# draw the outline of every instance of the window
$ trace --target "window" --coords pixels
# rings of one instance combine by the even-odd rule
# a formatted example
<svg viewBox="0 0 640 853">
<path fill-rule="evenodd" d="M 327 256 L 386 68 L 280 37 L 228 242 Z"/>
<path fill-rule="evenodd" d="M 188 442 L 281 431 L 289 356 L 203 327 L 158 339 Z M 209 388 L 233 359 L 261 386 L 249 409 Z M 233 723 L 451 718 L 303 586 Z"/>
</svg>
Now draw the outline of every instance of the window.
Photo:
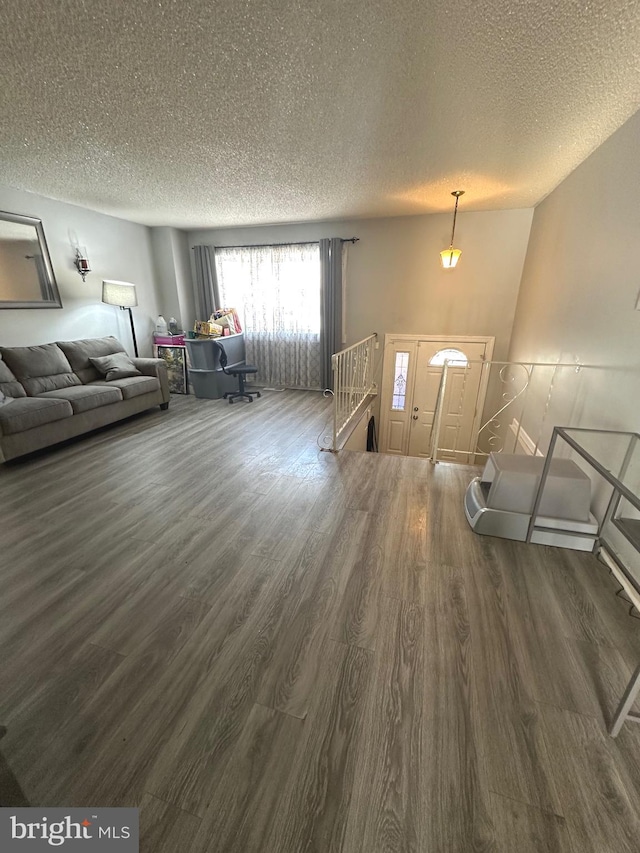
<svg viewBox="0 0 640 853">
<path fill-rule="evenodd" d="M 444 366 L 445 359 L 455 366 L 467 366 L 468 360 L 463 352 L 454 348 L 444 348 L 446 349 L 439 350 L 429 361 L 430 366 Z"/>
<path fill-rule="evenodd" d="M 394 376 L 392 406 L 392 410 L 401 411 L 405 409 L 407 379 L 409 360 L 409 352 L 396 352 L 394 370 Z"/>
<path fill-rule="evenodd" d="M 248 332 L 320 333 L 320 258 L 318 244 L 216 249 L 217 274 L 221 301 L 225 307 L 235 307 L 244 321 L 244 329 Z"/>
<path fill-rule="evenodd" d="M 321 360 L 320 337 L 321 315 L 321 282 L 319 245 L 311 244 L 230 248 L 217 248 L 215 254 L 219 293 L 222 306 L 238 309 L 245 336 L 247 361 L 257 365 L 260 383 L 282 387 L 319 388 L 321 383 Z"/>
</svg>

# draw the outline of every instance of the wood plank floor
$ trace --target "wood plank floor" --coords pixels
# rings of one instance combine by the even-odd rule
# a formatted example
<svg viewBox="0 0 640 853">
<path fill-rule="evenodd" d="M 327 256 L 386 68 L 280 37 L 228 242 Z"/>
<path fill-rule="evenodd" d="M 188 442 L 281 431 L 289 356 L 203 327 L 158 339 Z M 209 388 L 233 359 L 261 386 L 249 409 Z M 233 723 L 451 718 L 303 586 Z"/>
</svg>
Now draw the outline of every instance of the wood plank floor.
<svg viewBox="0 0 640 853">
<path fill-rule="evenodd" d="M 131 805 L 140 807 L 144 853 L 431 853 L 502 852 L 623 853 L 640 848 L 640 726 L 626 725 L 615 741 L 605 731 L 632 670 L 640 659 L 640 621 L 630 618 L 607 570 L 590 555 L 473 535 L 463 518 L 462 495 L 474 469 L 373 454 L 321 452 L 316 441 L 329 420 L 328 402 L 317 393 L 268 393 L 250 405 L 174 397 L 169 412 L 156 411 L 0 469 L 0 652 L 0 721 L 8 730 L 0 745 L 0 780 L 34 805 L 90 806 Z"/>
</svg>

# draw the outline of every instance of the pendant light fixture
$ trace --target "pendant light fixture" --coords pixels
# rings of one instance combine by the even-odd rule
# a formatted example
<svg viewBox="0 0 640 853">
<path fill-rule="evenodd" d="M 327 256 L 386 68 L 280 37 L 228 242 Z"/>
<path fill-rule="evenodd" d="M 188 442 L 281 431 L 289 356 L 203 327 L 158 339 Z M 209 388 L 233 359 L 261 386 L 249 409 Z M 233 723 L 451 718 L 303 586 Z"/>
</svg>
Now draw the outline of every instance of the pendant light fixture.
<svg viewBox="0 0 640 853">
<path fill-rule="evenodd" d="M 453 220 L 453 224 L 450 244 L 449 248 L 445 249 L 440 252 L 441 262 L 443 269 L 454 269 L 461 255 L 461 250 L 454 248 L 453 245 L 459 197 L 464 194 L 464 191 L 458 190 L 451 193 L 455 198 L 455 204 Z"/>
</svg>

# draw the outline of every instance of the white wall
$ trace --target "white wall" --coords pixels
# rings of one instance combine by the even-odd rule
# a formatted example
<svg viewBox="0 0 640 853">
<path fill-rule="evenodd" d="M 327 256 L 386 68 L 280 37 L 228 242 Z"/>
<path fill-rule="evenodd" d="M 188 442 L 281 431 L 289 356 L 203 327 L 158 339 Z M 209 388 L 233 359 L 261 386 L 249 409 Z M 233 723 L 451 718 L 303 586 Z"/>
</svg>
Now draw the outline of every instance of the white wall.
<svg viewBox="0 0 640 853">
<path fill-rule="evenodd" d="M 187 233 L 173 228 L 172 240 L 176 286 L 179 308 L 179 314 L 177 318 L 184 329 L 192 328 L 196 317 L 195 298 L 190 259 L 191 251 L 189 246 Z"/>
<path fill-rule="evenodd" d="M 100 303 L 102 278 L 129 280 L 137 285 L 139 303 L 134 316 L 141 354 L 151 353 L 151 336 L 157 315 L 176 316 L 187 329 L 195 319 L 188 247 L 202 242 L 220 245 L 311 240 L 326 236 L 360 236 L 360 242 L 350 247 L 347 302 L 347 332 L 349 344 L 374 331 L 437 334 L 492 335 L 496 337 L 495 358 L 506 356 L 531 220 L 531 209 L 459 214 L 455 243 L 464 252 L 457 270 L 443 271 L 439 264 L 439 251 L 449 243 L 451 214 L 200 231 L 186 234 L 175 229 L 154 229 L 26 192 L 0 186 L 0 209 L 41 218 L 64 308 L 58 309 L 0 310 L 0 341 L 5 345 L 27 345 L 55 340 L 114 334 L 130 348 L 130 333 L 126 313 Z M 85 247 L 93 269 L 84 285 L 73 264 L 75 243 Z"/>
<path fill-rule="evenodd" d="M 173 229 L 166 227 L 153 227 L 150 234 L 156 280 L 160 305 L 160 311 L 168 323 L 171 316 L 179 320 L 179 303 L 175 275 L 175 269 L 171 233 Z"/>
<path fill-rule="evenodd" d="M 638 431 L 640 422 L 640 311 L 634 310 L 640 287 L 640 156 L 640 112 L 613 135 L 536 208 L 518 301 L 509 358 L 525 361 L 579 361 L 602 368 L 584 372 L 580 384 L 580 398 L 573 407 L 573 425 Z"/>
<path fill-rule="evenodd" d="M 628 431 L 640 431 L 640 312 L 635 307 L 640 287 L 640 205 L 637 198 L 640 185 L 640 112 L 615 133 L 536 208 L 515 319 L 510 356 L 515 360 L 572 361 L 576 359 L 595 367 L 580 372 L 575 400 L 569 385 L 558 394 L 553 407 L 564 414 L 552 419 L 553 424 Z M 614 474 L 618 471 L 628 442 L 621 443 L 615 436 L 587 437 L 582 440 Z M 609 529 L 611 542 L 640 586 L 640 557 L 620 535 Z M 610 489 L 587 467 L 593 482 L 593 510 L 601 517 Z M 640 489 L 640 460 L 637 453 L 624 481 L 632 489 Z M 551 432 L 547 428 L 544 448 Z M 627 506 L 625 514 L 634 515 Z"/>
<path fill-rule="evenodd" d="M 136 283 L 139 306 L 132 311 L 141 355 L 151 355 L 152 340 L 151 336 L 159 308 L 155 288 L 149 229 L 144 226 L 12 188 L 0 187 L 0 210 L 33 216 L 41 219 L 63 305 L 63 309 L 0 309 L 0 343 L 5 346 L 18 346 L 115 334 L 132 353 L 131 334 L 127 312 L 101 303 L 101 285 L 103 277 Z M 86 248 L 92 269 L 84 284 L 74 265 L 74 242 Z"/>
<path fill-rule="evenodd" d="M 161 312 L 168 323 L 171 317 L 175 317 L 180 328 L 187 329 L 192 328 L 195 318 L 194 294 L 189 257 L 189 249 L 186 232 L 171 227 L 155 227 L 151 229 L 151 239 Z"/>
<path fill-rule="evenodd" d="M 352 343 L 374 332 L 477 335 L 496 336 L 495 359 L 506 358 L 533 211 L 528 209 L 458 214 L 455 244 L 464 252 L 456 270 L 442 271 L 438 252 L 449 244 L 453 208 L 450 214 L 197 231 L 189 232 L 189 244 L 239 245 L 308 240 L 331 236 L 359 237 L 361 241 L 350 247 L 347 292 L 347 339 Z"/>
</svg>

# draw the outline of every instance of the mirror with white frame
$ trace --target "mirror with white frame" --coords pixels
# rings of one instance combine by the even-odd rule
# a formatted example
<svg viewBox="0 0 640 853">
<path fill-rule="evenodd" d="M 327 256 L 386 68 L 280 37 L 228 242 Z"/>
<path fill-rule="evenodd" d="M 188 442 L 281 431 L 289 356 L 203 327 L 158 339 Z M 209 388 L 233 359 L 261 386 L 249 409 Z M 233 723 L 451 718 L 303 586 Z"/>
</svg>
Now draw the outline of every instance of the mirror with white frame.
<svg viewBox="0 0 640 853">
<path fill-rule="evenodd" d="M 62 304 L 56 282 L 45 238 L 41 220 L 33 217 L 0 211 L 0 308 L 61 308 Z"/>
</svg>

